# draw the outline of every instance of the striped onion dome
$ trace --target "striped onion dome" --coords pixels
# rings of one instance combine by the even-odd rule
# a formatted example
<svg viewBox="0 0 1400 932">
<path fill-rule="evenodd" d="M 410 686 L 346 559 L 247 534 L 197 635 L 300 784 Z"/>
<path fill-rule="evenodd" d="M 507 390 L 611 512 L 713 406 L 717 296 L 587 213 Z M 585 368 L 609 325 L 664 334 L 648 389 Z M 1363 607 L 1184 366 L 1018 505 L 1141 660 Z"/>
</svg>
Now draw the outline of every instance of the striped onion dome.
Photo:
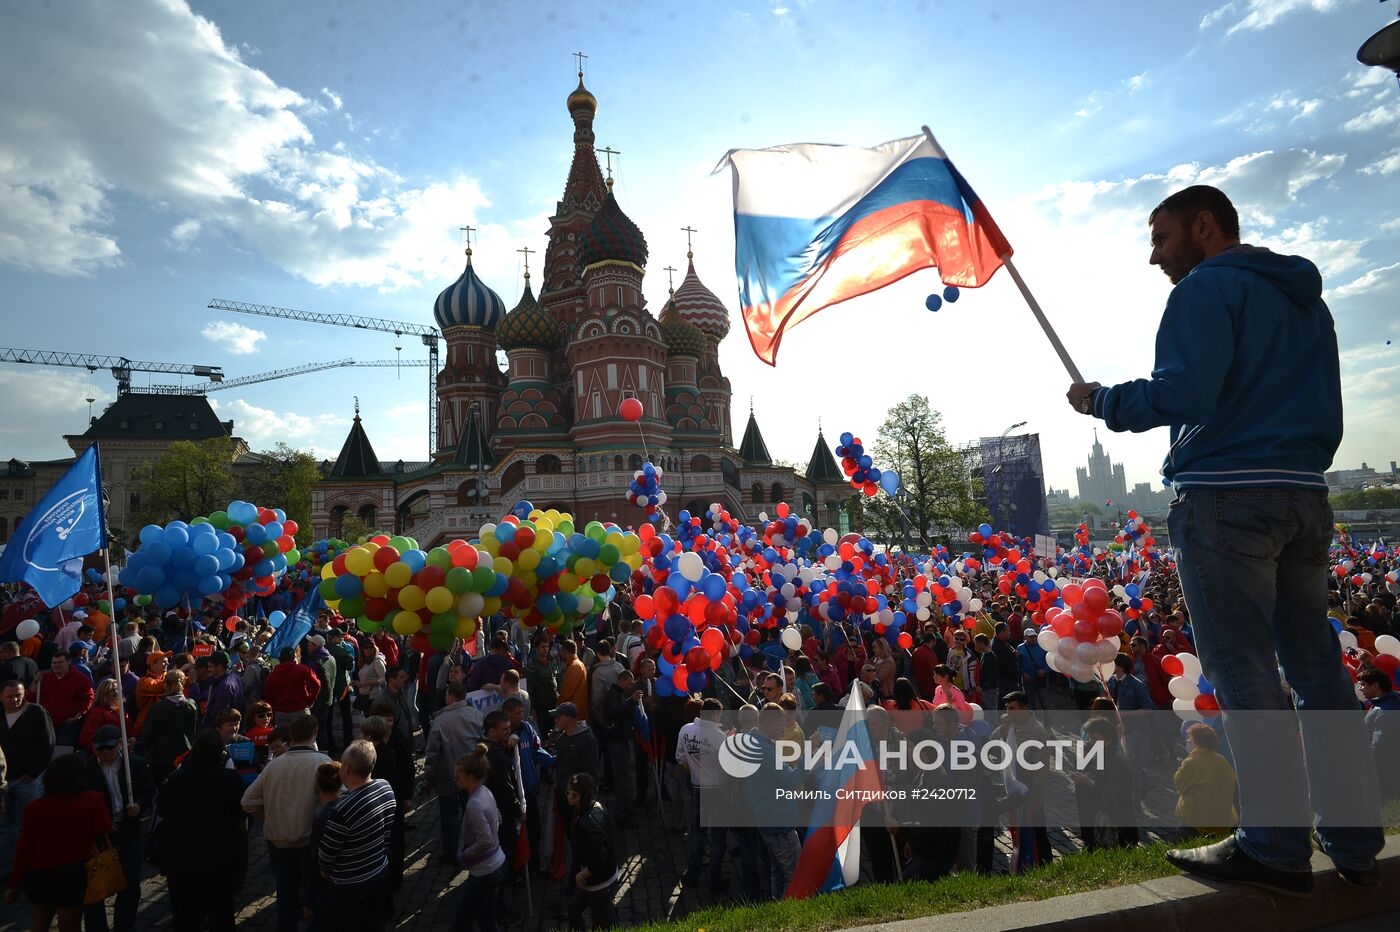
<svg viewBox="0 0 1400 932">
<path fill-rule="evenodd" d="M 698 328 L 679 315 L 674 299 L 669 300 L 658 321 L 666 344 L 671 355 L 701 357 L 706 347 L 705 337 Z"/>
<path fill-rule="evenodd" d="M 627 262 L 638 267 L 645 267 L 648 251 L 645 239 L 639 228 L 621 209 L 609 187 L 602 207 L 598 211 L 583 235 L 579 250 L 580 263 L 586 268 L 600 262 L 611 260 Z"/>
<path fill-rule="evenodd" d="M 557 348 L 561 342 L 563 334 L 562 325 L 546 310 L 539 305 L 532 292 L 527 275 L 524 291 L 517 306 L 508 313 L 497 332 L 497 343 L 505 351 L 527 348 L 550 350 Z"/>
<path fill-rule="evenodd" d="M 498 294 L 480 280 L 473 269 L 470 250 L 468 248 L 466 265 L 462 274 L 454 283 L 440 293 L 435 303 L 434 314 L 438 326 L 444 330 L 455 327 L 472 326 L 494 331 L 505 315 L 504 303 Z"/>
<path fill-rule="evenodd" d="M 699 279 L 691 256 L 686 276 L 674 296 L 674 302 L 682 319 L 692 324 L 705 334 L 722 340 L 727 334 L 730 326 L 729 311 L 717 297 Z"/>
</svg>

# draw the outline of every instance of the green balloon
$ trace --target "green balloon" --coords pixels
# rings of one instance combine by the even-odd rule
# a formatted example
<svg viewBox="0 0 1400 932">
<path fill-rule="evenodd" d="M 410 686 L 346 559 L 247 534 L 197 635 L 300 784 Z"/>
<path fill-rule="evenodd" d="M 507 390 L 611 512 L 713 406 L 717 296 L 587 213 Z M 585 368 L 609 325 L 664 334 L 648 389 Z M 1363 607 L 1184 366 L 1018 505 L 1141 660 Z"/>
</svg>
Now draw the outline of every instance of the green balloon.
<svg viewBox="0 0 1400 932">
<path fill-rule="evenodd" d="M 327 578 L 320 581 L 318 589 L 319 593 L 323 599 L 332 600 L 338 599 L 339 597 L 335 589 L 335 578 Z"/>
<path fill-rule="evenodd" d="M 210 520 L 205 517 L 201 516 L 195 518 L 190 521 L 190 525 L 211 524 Z"/>
<path fill-rule="evenodd" d="M 429 551 L 427 557 L 427 564 L 447 570 L 453 569 L 452 557 L 449 551 L 443 547 L 437 547 Z"/>
<path fill-rule="evenodd" d="M 342 615 L 349 617 L 362 615 L 364 612 L 364 598 L 357 596 L 341 599 L 338 608 Z"/>
<path fill-rule="evenodd" d="M 457 619 L 455 612 L 445 612 L 433 615 L 430 621 L 430 633 L 435 633 L 443 631 L 450 633 L 454 632 Z"/>
<path fill-rule="evenodd" d="M 585 536 L 600 543 L 606 539 L 607 532 L 603 525 L 597 521 L 590 521 L 585 528 Z"/>
<path fill-rule="evenodd" d="M 609 567 L 618 562 L 621 556 L 619 549 L 615 545 L 608 543 L 604 543 L 600 549 L 598 560 L 604 567 Z"/>
<path fill-rule="evenodd" d="M 451 650 L 454 639 L 455 631 L 447 631 L 445 632 L 430 632 L 429 637 L 429 644 L 434 650 L 441 651 Z"/>
<path fill-rule="evenodd" d="M 220 510 L 212 513 L 208 519 L 210 524 L 220 530 L 225 530 L 229 527 L 230 523 L 229 517 L 225 511 Z"/>
<path fill-rule="evenodd" d="M 473 572 L 462 567 L 453 567 L 447 571 L 445 578 L 445 585 L 454 596 L 460 596 L 473 589 Z"/>
<path fill-rule="evenodd" d="M 297 565 L 302 559 L 302 554 L 298 549 L 294 548 L 284 554 L 286 558 L 288 566 Z"/>
<path fill-rule="evenodd" d="M 356 624 L 361 632 L 371 635 L 377 633 L 381 626 L 381 622 L 375 622 L 364 617 L 356 619 Z"/>
<path fill-rule="evenodd" d="M 497 574 L 493 569 L 479 566 L 472 571 L 472 586 L 473 590 L 479 593 L 484 593 L 491 589 L 495 582 Z"/>
<path fill-rule="evenodd" d="M 389 545 L 401 554 L 409 550 L 416 548 L 409 538 L 401 536 L 395 536 L 389 540 Z"/>
</svg>

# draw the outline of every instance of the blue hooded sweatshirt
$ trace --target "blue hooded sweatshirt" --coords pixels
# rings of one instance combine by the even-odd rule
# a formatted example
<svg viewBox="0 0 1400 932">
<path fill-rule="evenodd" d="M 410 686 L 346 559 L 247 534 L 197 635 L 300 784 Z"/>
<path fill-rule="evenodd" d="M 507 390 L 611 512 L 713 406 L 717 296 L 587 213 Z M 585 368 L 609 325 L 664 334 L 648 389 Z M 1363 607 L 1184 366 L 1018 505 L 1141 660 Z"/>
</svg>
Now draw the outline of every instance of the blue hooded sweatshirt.
<svg viewBox="0 0 1400 932">
<path fill-rule="evenodd" d="M 1156 361 L 1151 377 L 1095 390 L 1091 412 L 1115 431 L 1141 432 L 1169 425 L 1171 446 L 1161 472 L 1176 488 L 1305 487 L 1326 491 L 1325 475 L 1342 436 L 1342 409 L 1337 341 L 1332 317 L 1322 298 L 1322 279 L 1316 266 L 1305 258 L 1281 255 L 1242 244 L 1200 263 L 1172 289 L 1156 338 Z"/>
</svg>

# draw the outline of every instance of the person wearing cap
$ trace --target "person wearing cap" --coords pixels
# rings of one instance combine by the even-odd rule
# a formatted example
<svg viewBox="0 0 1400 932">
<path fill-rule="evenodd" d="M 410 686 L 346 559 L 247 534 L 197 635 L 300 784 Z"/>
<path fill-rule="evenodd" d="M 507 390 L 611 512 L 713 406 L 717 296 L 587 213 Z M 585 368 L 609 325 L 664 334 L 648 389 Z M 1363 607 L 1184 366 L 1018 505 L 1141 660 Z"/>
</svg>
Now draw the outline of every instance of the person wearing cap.
<svg viewBox="0 0 1400 932">
<path fill-rule="evenodd" d="M 1040 646 L 1036 629 L 1028 626 L 1023 631 L 1024 641 L 1017 648 L 1018 665 L 1021 673 L 1022 691 L 1026 696 L 1030 709 L 1046 709 L 1044 694 L 1049 684 L 1049 669 L 1044 648 Z"/>
<path fill-rule="evenodd" d="M 130 932 L 134 929 L 140 896 L 140 878 L 142 862 L 141 820 L 154 801 L 155 787 L 150 768 L 142 757 L 124 754 L 121 729 L 113 725 L 102 725 L 93 735 L 91 752 L 80 751 L 86 775 L 86 789 L 101 793 L 113 824 L 113 846 L 117 850 L 127 884 L 115 897 L 114 924 L 116 932 Z M 107 930 L 105 901 L 85 906 L 85 927 L 90 930 Z M 130 765 L 130 784 L 126 778 L 126 768 Z"/>
<path fill-rule="evenodd" d="M 144 727 L 146 718 L 154 704 L 165 696 L 165 679 L 171 654 L 167 652 L 154 651 L 147 654 L 145 658 L 145 673 L 137 684 L 136 695 L 137 714 L 134 731 L 139 737 Z"/>
<path fill-rule="evenodd" d="M 207 683 L 207 700 L 202 723 L 202 727 L 213 727 L 221 713 L 230 708 L 242 713 L 245 707 L 243 682 L 238 675 L 230 671 L 231 662 L 228 654 L 223 651 L 216 651 L 208 656 L 210 673 Z"/>
<path fill-rule="evenodd" d="M 150 706 L 142 729 L 139 735 L 137 747 L 151 767 L 157 783 L 162 782 L 174 769 L 178 760 L 190 750 L 197 731 L 198 713 L 194 702 L 184 695 L 185 676 L 180 670 L 167 672 L 163 681 L 164 698 Z"/>
<path fill-rule="evenodd" d="M 578 773 L 587 773 L 596 781 L 601 779 L 602 771 L 600 744 L 597 737 L 583 718 L 580 708 L 575 702 L 565 701 L 552 711 L 556 726 L 560 734 L 556 746 L 556 775 L 555 790 L 556 806 L 566 825 L 573 818 L 573 809 L 566 797 L 565 790 L 571 777 Z"/>
<path fill-rule="evenodd" d="M 345 641 L 344 630 L 333 627 L 327 635 L 327 650 L 335 665 L 335 672 L 331 687 L 332 699 L 331 728 L 326 736 L 328 747 L 335 749 L 344 749 L 354 738 L 353 728 L 351 680 L 356 668 L 354 653 Z M 335 734 L 334 721 L 338 709 L 339 716 L 339 736 Z"/>
<path fill-rule="evenodd" d="M 333 690 L 337 667 L 334 659 L 327 649 L 324 635 L 317 633 L 307 638 L 302 661 L 317 677 L 319 682 L 319 690 L 312 703 L 311 712 L 317 719 L 322 743 L 329 749 L 333 746 L 330 726 L 333 703 Z"/>
<path fill-rule="evenodd" d="M 56 740 L 59 746 L 76 747 L 83 720 L 92 704 L 94 693 L 92 683 L 88 677 L 72 669 L 70 658 L 66 653 L 56 653 L 51 660 L 49 670 L 38 679 L 38 701 L 48 712 L 54 724 Z"/>
</svg>

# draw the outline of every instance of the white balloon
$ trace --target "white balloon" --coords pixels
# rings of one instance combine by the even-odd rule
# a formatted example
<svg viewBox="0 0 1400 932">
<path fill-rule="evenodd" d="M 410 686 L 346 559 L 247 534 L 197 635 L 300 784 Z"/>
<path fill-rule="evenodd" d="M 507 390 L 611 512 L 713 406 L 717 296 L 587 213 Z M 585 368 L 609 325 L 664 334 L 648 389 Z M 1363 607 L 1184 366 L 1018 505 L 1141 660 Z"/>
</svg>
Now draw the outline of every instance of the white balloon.
<svg viewBox="0 0 1400 932">
<path fill-rule="evenodd" d="M 697 582 L 702 578 L 704 571 L 703 561 L 699 554 L 691 552 L 682 553 L 678 560 L 679 568 L 682 576 L 692 583 Z"/>
<path fill-rule="evenodd" d="M 39 622 L 33 619 L 28 619 L 19 623 L 15 630 L 17 638 L 21 641 L 25 641 L 37 635 L 40 630 L 40 626 Z"/>
<path fill-rule="evenodd" d="M 975 715 L 983 712 L 983 708 L 978 703 L 972 702 L 967 703 Z"/>
<path fill-rule="evenodd" d="M 1171 679 L 1168 685 L 1169 691 L 1176 699 L 1184 701 L 1191 701 L 1200 693 L 1196 683 L 1182 675 Z"/>
<path fill-rule="evenodd" d="M 829 545 L 836 545 L 839 540 L 839 533 L 833 528 L 828 528 L 823 531 L 823 541 Z"/>
<path fill-rule="evenodd" d="M 1060 657 L 1058 653 L 1048 653 L 1046 659 L 1047 666 L 1053 671 L 1059 673 L 1063 672 L 1060 666 Z"/>
<path fill-rule="evenodd" d="M 1379 635 L 1374 642 L 1378 653 L 1394 656 L 1400 659 L 1400 641 L 1394 635 Z"/>
<path fill-rule="evenodd" d="M 1111 663 L 1120 651 L 1120 643 L 1115 639 L 1105 639 L 1097 644 L 1098 651 L 1097 660 L 1102 663 L 1107 662 Z"/>
<path fill-rule="evenodd" d="M 1183 652 L 1176 655 L 1178 659 L 1183 665 L 1183 676 L 1194 683 L 1202 676 L 1202 670 L 1199 658 L 1192 654 Z"/>
<path fill-rule="evenodd" d="M 828 570 L 834 571 L 840 569 L 843 562 L 839 555 L 833 554 L 825 558 L 824 565 Z"/>
<path fill-rule="evenodd" d="M 1051 578 L 1056 578 L 1059 572 L 1058 568 L 1054 567 L 1049 569 L 1048 574 Z"/>
<path fill-rule="evenodd" d="M 920 607 L 916 613 L 916 618 L 921 622 L 927 621 L 931 616 L 930 609 L 926 607 Z"/>
<path fill-rule="evenodd" d="M 1120 584 L 1114 586 L 1112 590 L 1113 594 L 1121 600 L 1126 599 L 1126 594 L 1125 587 Z"/>
<path fill-rule="evenodd" d="M 982 600 L 978 598 L 972 598 L 968 605 L 969 611 L 974 613 L 982 611 L 984 606 Z"/>
<path fill-rule="evenodd" d="M 1060 639 L 1058 634 L 1050 628 L 1047 627 L 1038 633 L 1037 640 L 1039 646 L 1048 653 L 1056 652 L 1058 643 Z"/>
<path fill-rule="evenodd" d="M 1203 721 L 1202 716 L 1196 711 L 1193 700 L 1187 699 L 1177 698 L 1173 700 L 1173 709 L 1184 722 Z"/>
<path fill-rule="evenodd" d="M 1080 664 L 1089 665 L 1097 663 L 1099 650 L 1097 644 L 1090 642 L 1078 642 L 1075 648 L 1075 657 Z"/>
<path fill-rule="evenodd" d="M 1115 674 L 1116 670 L 1115 664 L 1111 662 L 1100 663 L 1097 668 L 1099 677 L 1106 682 L 1112 678 Z"/>
<path fill-rule="evenodd" d="M 1357 646 L 1357 638 L 1353 632 L 1345 629 L 1338 633 L 1338 638 L 1340 645 L 1343 650 L 1348 650 Z"/>
<path fill-rule="evenodd" d="M 800 632 L 795 627 L 787 627 L 781 633 L 780 640 L 784 647 L 793 651 L 797 651 L 801 649 L 802 641 Z"/>
<path fill-rule="evenodd" d="M 1036 570 L 1032 577 L 1036 583 L 1043 583 L 1046 581 L 1047 577 L 1044 571 L 1040 570 Z"/>
<path fill-rule="evenodd" d="M 1070 673 L 1072 678 L 1081 683 L 1087 683 L 1093 681 L 1095 677 L 1094 671 L 1092 667 L 1077 663 Z"/>
<path fill-rule="evenodd" d="M 1370 584 L 1373 579 L 1372 573 L 1366 572 L 1361 574 L 1364 584 Z"/>
<path fill-rule="evenodd" d="M 1057 644 L 1057 653 L 1068 662 L 1072 662 L 1076 654 L 1076 649 L 1079 643 L 1073 639 L 1067 637 L 1059 640 Z"/>
<path fill-rule="evenodd" d="M 466 618 L 479 618 L 484 606 L 484 599 L 482 595 L 476 592 L 465 592 L 458 600 L 456 608 L 458 616 Z"/>
</svg>

